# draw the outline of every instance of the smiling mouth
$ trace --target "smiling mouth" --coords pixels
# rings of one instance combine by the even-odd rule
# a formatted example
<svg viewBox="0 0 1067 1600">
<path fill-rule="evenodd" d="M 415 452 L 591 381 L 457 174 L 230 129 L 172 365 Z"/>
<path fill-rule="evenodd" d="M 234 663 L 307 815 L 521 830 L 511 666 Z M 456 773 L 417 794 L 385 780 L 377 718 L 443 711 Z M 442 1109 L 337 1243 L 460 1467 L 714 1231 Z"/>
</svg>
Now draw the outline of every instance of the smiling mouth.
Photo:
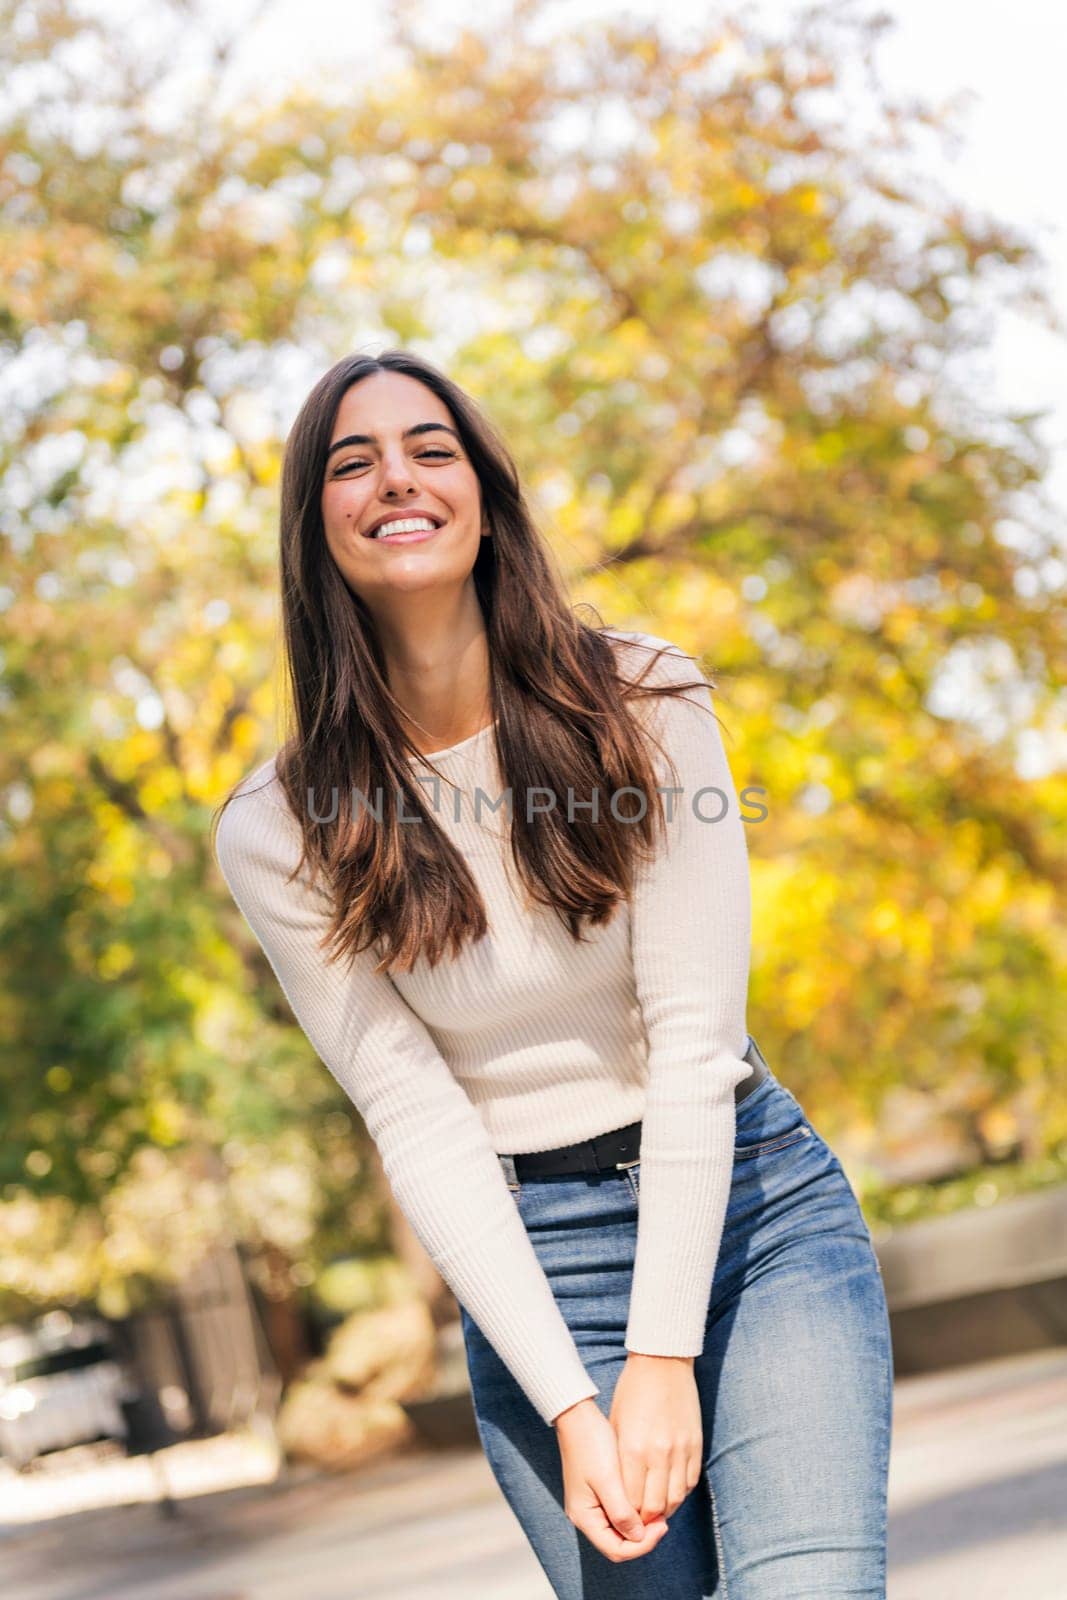
<svg viewBox="0 0 1067 1600">
<path fill-rule="evenodd" d="M 438 520 L 427 516 L 420 515 L 391 519 L 381 524 L 366 535 L 367 538 L 383 540 L 425 537 L 437 531 L 443 524 Z"/>
</svg>

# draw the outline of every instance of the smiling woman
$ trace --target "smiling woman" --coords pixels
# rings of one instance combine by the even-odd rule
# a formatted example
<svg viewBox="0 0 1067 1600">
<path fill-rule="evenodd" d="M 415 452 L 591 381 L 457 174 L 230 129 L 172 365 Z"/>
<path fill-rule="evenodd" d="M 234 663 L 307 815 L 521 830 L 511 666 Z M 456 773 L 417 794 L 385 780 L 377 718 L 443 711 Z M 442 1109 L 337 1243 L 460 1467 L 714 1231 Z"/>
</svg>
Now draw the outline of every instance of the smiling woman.
<svg viewBox="0 0 1067 1600">
<path fill-rule="evenodd" d="M 884 1294 L 868 1232 L 840 1165 L 763 1059 L 746 1023 L 750 930 L 748 859 L 742 816 L 705 676 L 668 640 L 579 621 L 528 510 L 511 456 L 471 399 L 434 367 L 405 351 L 338 362 L 305 400 L 286 445 L 281 504 L 282 592 L 293 727 L 282 749 L 230 795 L 215 834 L 219 864 L 310 1042 L 361 1112 L 398 1203 L 459 1302 L 478 1427 L 490 1463 L 559 1597 L 694 1600 L 714 1591 L 717 1565 L 732 1594 L 883 1594 L 890 1360 Z M 421 767 L 431 759 L 456 804 L 430 806 Z M 330 806 L 330 792 L 368 796 L 366 806 Z M 461 807 L 463 779 L 477 799 Z"/>
<path fill-rule="evenodd" d="M 372 615 L 392 667 L 386 672 L 403 708 L 401 715 L 423 738 L 422 751 L 460 740 L 485 721 L 487 661 L 478 647 L 480 616 L 469 579 L 480 539 L 489 537 L 477 476 L 445 403 L 411 375 L 385 368 L 352 385 L 340 400 L 326 460 L 321 506 L 325 541 L 340 574 Z M 419 546 L 419 557 L 402 561 L 397 554 Z M 389 548 L 385 560 L 367 544 Z M 453 643 L 465 638 L 468 647 L 456 654 Z"/>
</svg>

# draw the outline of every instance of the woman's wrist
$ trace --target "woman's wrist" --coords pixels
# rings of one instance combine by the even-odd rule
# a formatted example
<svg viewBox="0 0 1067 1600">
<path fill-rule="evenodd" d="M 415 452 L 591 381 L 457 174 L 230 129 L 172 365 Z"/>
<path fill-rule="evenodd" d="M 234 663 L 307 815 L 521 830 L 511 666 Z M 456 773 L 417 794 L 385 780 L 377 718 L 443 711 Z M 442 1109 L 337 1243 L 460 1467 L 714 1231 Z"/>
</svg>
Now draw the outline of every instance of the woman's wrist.
<svg viewBox="0 0 1067 1600">
<path fill-rule="evenodd" d="M 627 1352 L 627 1358 L 628 1362 L 641 1365 L 656 1363 L 672 1363 L 676 1365 L 683 1365 L 692 1368 L 696 1358 L 692 1356 L 658 1355 L 635 1352 Z"/>
<path fill-rule="evenodd" d="M 627 1352 L 627 1363 L 637 1367 L 647 1367 L 651 1370 L 657 1365 L 661 1371 L 670 1367 L 685 1367 L 692 1371 L 695 1360 L 694 1356 L 673 1356 L 653 1355 L 635 1352 Z M 561 1425 L 568 1426 L 570 1421 L 576 1419 L 579 1423 L 590 1407 L 600 1410 L 593 1396 L 587 1396 L 562 1411 L 552 1419 L 551 1426 L 557 1430 Z"/>
<path fill-rule="evenodd" d="M 565 1429 L 576 1418 L 580 1421 L 590 1407 L 599 1411 L 595 1398 L 591 1396 L 587 1396 L 566 1408 L 554 1417 L 551 1425 L 558 1431 L 561 1427 Z"/>
</svg>

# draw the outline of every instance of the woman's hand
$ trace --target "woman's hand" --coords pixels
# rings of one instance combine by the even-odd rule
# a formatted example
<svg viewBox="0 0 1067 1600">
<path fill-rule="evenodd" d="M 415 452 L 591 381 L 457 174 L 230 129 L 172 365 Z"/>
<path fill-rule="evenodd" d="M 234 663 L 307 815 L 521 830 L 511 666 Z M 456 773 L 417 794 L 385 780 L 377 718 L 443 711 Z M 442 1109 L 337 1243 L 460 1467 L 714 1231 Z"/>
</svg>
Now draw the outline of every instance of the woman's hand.
<svg viewBox="0 0 1067 1600">
<path fill-rule="evenodd" d="M 591 1396 L 568 1408 L 554 1419 L 563 1470 L 565 1512 L 574 1525 L 612 1562 L 620 1563 L 648 1554 L 665 1534 L 668 1526 L 664 1519 L 643 1519 L 624 1489 L 615 1430 Z"/>
<path fill-rule="evenodd" d="M 699 1481 L 702 1468 L 703 1430 L 700 1403 L 691 1357 L 663 1357 L 630 1353 L 615 1388 L 609 1417 L 616 1434 L 626 1494 L 645 1522 L 672 1515 Z"/>
</svg>

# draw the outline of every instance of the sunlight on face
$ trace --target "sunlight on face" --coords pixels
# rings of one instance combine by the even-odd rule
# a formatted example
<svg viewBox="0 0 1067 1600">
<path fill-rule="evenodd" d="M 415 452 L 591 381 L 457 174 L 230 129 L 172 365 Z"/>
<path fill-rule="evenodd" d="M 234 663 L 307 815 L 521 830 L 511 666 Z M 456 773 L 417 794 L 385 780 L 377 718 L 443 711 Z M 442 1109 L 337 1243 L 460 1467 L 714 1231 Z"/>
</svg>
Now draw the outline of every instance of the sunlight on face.
<svg viewBox="0 0 1067 1600">
<path fill-rule="evenodd" d="M 483 527 L 480 485 L 447 406 L 426 385 L 404 374 L 379 370 L 348 389 L 339 405 L 324 471 L 321 507 L 327 546 L 351 590 L 368 599 L 393 593 L 466 583 L 476 559 Z M 436 528 L 380 540 L 367 536 L 383 519 L 429 518 Z"/>
</svg>

